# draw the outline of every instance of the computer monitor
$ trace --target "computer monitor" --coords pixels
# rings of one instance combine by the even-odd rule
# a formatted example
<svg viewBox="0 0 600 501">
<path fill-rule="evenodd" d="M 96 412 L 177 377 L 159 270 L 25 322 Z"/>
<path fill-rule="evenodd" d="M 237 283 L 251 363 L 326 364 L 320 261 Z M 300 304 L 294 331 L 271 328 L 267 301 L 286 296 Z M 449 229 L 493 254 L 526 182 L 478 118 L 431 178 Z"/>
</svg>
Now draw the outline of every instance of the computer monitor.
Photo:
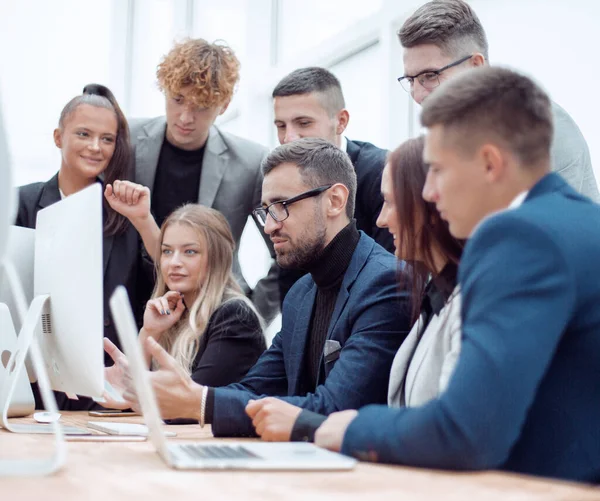
<svg viewBox="0 0 600 501">
<path fill-rule="evenodd" d="M 24 329 L 32 329 L 39 346 L 52 389 L 74 395 L 101 397 L 104 391 L 103 316 L 103 278 L 102 195 L 101 186 L 97 183 L 38 212 L 36 224 L 33 255 L 33 271 L 26 266 L 31 266 L 31 242 L 29 233 L 20 228 L 11 228 L 11 253 L 23 252 L 18 256 L 13 256 L 12 263 L 23 289 L 21 296 L 25 296 L 29 309 L 19 332 L 21 337 Z M 13 308 L 12 317 L 19 318 L 19 306 L 12 303 Z M 9 298 L 13 290 L 3 292 L 4 297 Z M 14 280 L 8 284 L 10 289 L 14 289 Z"/>
<path fill-rule="evenodd" d="M 7 242 L 5 256 L 5 260 L 11 263 L 21 284 L 26 302 L 24 309 L 28 308 L 33 298 L 34 290 L 35 235 L 35 230 L 16 226 L 9 226 L 6 234 Z M 18 295 L 14 293 L 13 287 L 8 275 L 9 271 L 2 267 L 0 270 L 0 303 L 4 303 L 10 311 L 15 331 L 18 333 L 22 327 L 23 315 L 27 312 L 20 310 L 18 303 Z"/>
<path fill-rule="evenodd" d="M 41 331 L 37 336 L 53 389 L 68 393 L 100 398 L 104 392 L 103 311 L 103 285 L 102 190 L 99 182 L 94 184 L 38 212 L 36 224 L 34 277 L 34 297 L 49 296 L 42 311 Z"/>
<path fill-rule="evenodd" d="M 4 265 L 0 267 L 0 384 L 8 378 L 8 360 L 17 347 L 17 334 L 20 330 L 28 308 L 33 297 L 35 233 L 33 229 L 9 226 L 7 234 L 6 254 L 4 258 Z M 33 395 L 27 375 L 33 376 L 33 367 L 28 357 L 27 371 L 22 371 L 18 378 L 17 386 L 10 402 L 7 417 L 19 417 L 28 415 L 33 412 L 35 404 Z M 13 289 L 19 287 L 20 282 L 23 295 Z M 15 275 L 11 279 L 11 272 Z"/>
<path fill-rule="evenodd" d="M 51 390 L 46 372 L 41 361 L 41 356 L 38 345 L 33 337 L 25 336 L 17 340 L 16 345 L 10 355 L 6 365 L 6 376 L 0 384 L 0 424 L 5 428 L 10 429 L 7 416 L 12 397 L 19 385 L 19 378 L 23 371 L 26 353 L 30 350 L 33 365 L 39 376 L 39 386 L 42 398 L 49 411 L 56 412 L 56 402 Z M 24 310 L 26 301 L 24 297 L 23 289 L 11 263 L 7 260 L 5 254 L 7 242 L 8 226 L 14 222 L 16 207 L 16 191 L 14 187 L 10 161 L 5 133 L 4 129 L 0 94 L 0 267 L 9 270 L 8 274 L 16 290 L 15 291 Z M 46 475 L 54 472 L 65 463 L 66 447 L 62 431 L 57 421 L 50 425 L 55 439 L 54 451 L 47 457 L 29 459 L 17 458 L 0 460 L 0 476 L 33 475 Z M 12 324 L 6 327 L 14 335 L 14 328 Z M 7 307 L 2 310 L 7 314 Z"/>
<path fill-rule="evenodd" d="M 7 243 L 7 234 L 8 226 L 13 223 L 16 211 L 16 191 L 13 184 L 12 171 L 10 167 L 10 157 L 2 117 L 2 111 L 0 106 L 0 263 L 4 257 Z"/>
</svg>

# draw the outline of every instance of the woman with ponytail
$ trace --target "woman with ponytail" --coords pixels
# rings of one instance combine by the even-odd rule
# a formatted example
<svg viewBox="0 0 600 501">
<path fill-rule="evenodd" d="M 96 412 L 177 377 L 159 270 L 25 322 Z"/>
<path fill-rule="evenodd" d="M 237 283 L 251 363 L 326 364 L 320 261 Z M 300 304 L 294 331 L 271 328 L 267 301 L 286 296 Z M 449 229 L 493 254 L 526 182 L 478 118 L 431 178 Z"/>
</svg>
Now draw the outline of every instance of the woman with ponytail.
<svg viewBox="0 0 600 501">
<path fill-rule="evenodd" d="M 61 151 L 61 163 L 59 171 L 48 181 L 29 184 L 19 188 L 19 206 L 16 225 L 35 229 L 37 212 L 95 183 L 109 184 L 118 179 L 130 178 L 132 156 L 127 122 L 112 92 L 103 85 L 91 84 L 85 87 L 82 94 L 71 99 L 63 109 L 53 135 L 55 144 Z M 104 326 L 105 336 L 118 345 L 118 338 L 109 311 L 108 300 L 117 285 L 125 285 L 135 306 L 135 280 L 139 242 L 138 234 L 126 218 L 114 210 L 103 197 Z M 63 407 L 74 408 L 63 397 L 58 403 Z M 85 399 L 77 407 L 91 405 L 90 401 Z M 110 357 L 105 357 L 106 364 L 112 364 Z"/>
</svg>

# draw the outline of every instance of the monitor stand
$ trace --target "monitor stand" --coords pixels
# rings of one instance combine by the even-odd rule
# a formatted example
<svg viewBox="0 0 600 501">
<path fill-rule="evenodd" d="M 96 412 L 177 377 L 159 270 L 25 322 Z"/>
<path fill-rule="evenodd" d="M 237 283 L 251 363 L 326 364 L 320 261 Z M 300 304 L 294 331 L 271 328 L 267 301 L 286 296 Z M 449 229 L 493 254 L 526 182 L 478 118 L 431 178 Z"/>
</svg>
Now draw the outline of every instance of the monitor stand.
<svg viewBox="0 0 600 501">
<path fill-rule="evenodd" d="M 3 267 L 16 300 L 17 308 L 22 321 L 22 327 L 18 337 L 16 349 L 11 355 L 7 365 L 7 374 L 0 388 L 0 426 L 11 432 L 22 433 L 31 433 L 22 428 L 30 425 L 19 425 L 10 423 L 8 419 L 8 410 L 21 374 L 25 367 L 25 361 L 29 352 L 31 362 L 36 375 L 42 400 L 47 411 L 58 413 L 57 405 L 44 364 L 39 346 L 36 339 L 36 333 L 41 330 L 42 313 L 48 306 L 50 295 L 41 295 L 34 298 L 28 311 L 26 307 L 26 301 L 21 284 L 11 262 L 5 261 L 0 263 Z M 24 459 L 0 459 L 0 476 L 39 476 L 54 473 L 64 465 L 66 457 L 66 446 L 62 426 L 56 421 L 49 425 L 38 425 L 46 427 L 55 437 L 53 454 L 46 458 Z"/>
</svg>

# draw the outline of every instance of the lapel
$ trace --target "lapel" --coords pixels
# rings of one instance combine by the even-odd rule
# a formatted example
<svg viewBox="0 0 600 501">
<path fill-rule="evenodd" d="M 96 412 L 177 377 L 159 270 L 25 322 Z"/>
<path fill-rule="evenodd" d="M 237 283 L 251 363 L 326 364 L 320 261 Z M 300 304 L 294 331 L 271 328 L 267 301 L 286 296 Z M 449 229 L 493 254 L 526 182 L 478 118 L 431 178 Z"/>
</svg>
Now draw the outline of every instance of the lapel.
<svg viewBox="0 0 600 501">
<path fill-rule="evenodd" d="M 404 373 L 404 382 L 405 387 L 402 401 L 402 405 L 406 405 L 411 399 L 412 392 L 415 388 L 416 381 L 421 381 L 421 392 L 426 385 L 422 381 L 431 381 L 432 375 L 432 367 L 434 368 L 433 373 L 435 377 L 435 387 L 439 389 L 439 383 L 441 371 L 441 367 L 444 362 L 444 358 L 439 357 L 440 352 L 444 354 L 448 352 L 449 346 L 445 348 L 445 343 L 449 332 L 449 328 L 452 324 L 450 318 L 452 314 L 452 307 L 454 299 L 460 292 L 460 287 L 456 286 L 452 293 L 439 313 L 433 315 L 426 329 L 422 334 L 418 343 L 415 342 L 406 362 Z M 409 366 L 413 368 L 413 376 L 410 385 L 406 385 Z M 427 344 L 423 344 L 426 330 L 431 332 L 427 339 Z M 421 375 L 419 380 L 419 374 L 422 369 L 425 373 Z M 417 345 L 421 345 L 421 349 L 417 350 Z M 429 360 L 426 364 L 424 363 L 428 358 Z M 415 341 L 419 339 L 416 335 Z M 428 367 L 430 373 L 427 374 Z"/>
<path fill-rule="evenodd" d="M 374 241 L 369 238 L 361 231 L 361 235 L 347 270 L 344 276 L 332 315 L 328 330 L 327 339 L 332 339 L 335 328 L 343 310 L 349 298 L 349 293 L 358 275 L 365 265 L 374 245 Z"/>
<path fill-rule="evenodd" d="M 135 182 L 150 188 L 152 190 L 154 186 L 154 182 L 161 148 L 165 139 L 166 123 L 165 117 L 158 117 L 147 124 L 143 127 L 142 132 L 136 139 L 135 158 Z"/>
<path fill-rule="evenodd" d="M 355 166 L 360 152 L 360 147 L 354 142 L 348 139 L 347 140 L 347 147 L 346 151 L 350 158 L 353 165 Z"/>
<path fill-rule="evenodd" d="M 421 315 L 414 325 L 406 339 L 401 345 L 394 358 L 390 373 L 388 392 L 388 404 L 392 407 L 400 407 L 405 406 L 405 385 L 407 370 L 414 352 L 416 348 L 419 337 L 419 333 L 423 320 Z"/>
<path fill-rule="evenodd" d="M 418 374 L 434 343 L 442 340 L 444 333 L 439 330 L 444 326 L 439 324 L 442 322 L 442 317 L 445 317 L 445 312 L 441 311 L 439 315 L 433 315 L 428 325 L 426 330 L 435 332 L 435 336 L 434 339 L 428 338 L 428 343 L 424 345 L 423 342 L 423 334 L 419 343 L 421 349 L 417 350 L 417 346 L 414 346 L 412 357 L 408 362 L 405 373 L 405 381 L 404 402 L 409 402 L 413 390 L 416 382 L 419 380 Z M 406 384 L 409 366 L 413 368 L 413 374 L 410 384 Z"/>
<path fill-rule="evenodd" d="M 104 231 L 102 234 L 102 248 L 103 276 L 106 277 L 106 270 L 108 267 L 108 262 L 110 259 L 110 253 L 112 252 L 112 248 L 114 240 L 114 235 L 104 235 Z M 104 172 L 101 172 L 98 177 L 104 187 Z M 104 211 L 104 207 L 103 205 L 102 215 L 105 216 Z M 104 206 L 104 195 L 102 201 Z"/>
<path fill-rule="evenodd" d="M 105 277 L 113 246 L 114 240 L 114 235 L 106 236 L 108 235 L 103 235 L 103 276 Z"/>
<path fill-rule="evenodd" d="M 315 283 L 311 279 L 310 287 L 306 292 L 298 309 L 295 322 L 293 328 L 293 333 L 290 346 L 290 359 L 292 362 L 289 367 L 290 371 L 288 375 L 290 394 L 298 394 L 299 376 L 302 366 L 306 344 L 308 337 L 308 331 L 310 324 L 310 320 L 316 296 L 317 288 Z"/>
<path fill-rule="evenodd" d="M 228 148 L 217 128 L 212 126 L 209 133 L 209 137 L 206 144 L 203 160 L 198 198 L 199 203 L 208 207 L 212 207 L 227 166 L 229 159 L 229 155 Z"/>
<path fill-rule="evenodd" d="M 37 210 L 43 209 L 61 200 L 59 188 L 58 183 L 58 172 L 47 182 L 43 186 L 37 206 Z"/>
</svg>

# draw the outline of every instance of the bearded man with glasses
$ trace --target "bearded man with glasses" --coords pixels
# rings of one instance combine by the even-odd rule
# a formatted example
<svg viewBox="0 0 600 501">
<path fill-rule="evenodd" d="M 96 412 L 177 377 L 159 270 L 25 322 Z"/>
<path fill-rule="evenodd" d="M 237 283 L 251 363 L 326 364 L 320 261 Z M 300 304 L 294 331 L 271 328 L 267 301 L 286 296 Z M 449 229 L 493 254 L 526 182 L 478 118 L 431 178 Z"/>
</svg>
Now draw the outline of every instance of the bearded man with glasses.
<svg viewBox="0 0 600 501">
<path fill-rule="evenodd" d="M 481 22 L 470 5 L 462 0 L 433 0 L 419 7 L 405 22 L 398 32 L 399 39 L 403 49 L 404 75 L 398 79 L 405 90 L 410 93 L 416 103 L 420 104 L 443 83 L 471 68 L 489 66 L 487 37 Z M 592 165 L 588 146 L 580 130 L 569 114 L 556 103 L 552 103 L 554 134 L 551 152 L 551 169 L 561 175 L 575 190 L 596 202 L 600 202 L 600 195 Z"/>
<path fill-rule="evenodd" d="M 211 423 L 214 436 L 256 436 L 255 428 L 245 409 L 251 401 L 266 397 L 277 397 L 296 406 L 288 416 L 286 440 L 312 440 L 312 415 L 304 410 L 326 415 L 345 409 L 356 409 L 371 403 L 386 403 L 389 373 L 394 356 L 410 329 L 408 294 L 398 290 L 396 278 L 398 263 L 394 256 L 357 228 L 353 217 L 357 183 L 356 174 L 348 155 L 332 143 L 319 138 L 306 138 L 276 147 L 263 162 L 262 206 L 255 209 L 253 213 L 273 242 L 278 264 L 284 268 L 301 268 L 309 273 L 296 282 L 284 300 L 282 312 L 282 327 L 269 348 L 239 383 L 220 388 L 211 388 L 197 384 L 183 371 L 179 370 L 170 356 L 157 343 L 149 343 L 147 348 L 161 369 L 149 373 L 163 418 L 185 418 L 198 420 L 200 424 Z"/>
</svg>

